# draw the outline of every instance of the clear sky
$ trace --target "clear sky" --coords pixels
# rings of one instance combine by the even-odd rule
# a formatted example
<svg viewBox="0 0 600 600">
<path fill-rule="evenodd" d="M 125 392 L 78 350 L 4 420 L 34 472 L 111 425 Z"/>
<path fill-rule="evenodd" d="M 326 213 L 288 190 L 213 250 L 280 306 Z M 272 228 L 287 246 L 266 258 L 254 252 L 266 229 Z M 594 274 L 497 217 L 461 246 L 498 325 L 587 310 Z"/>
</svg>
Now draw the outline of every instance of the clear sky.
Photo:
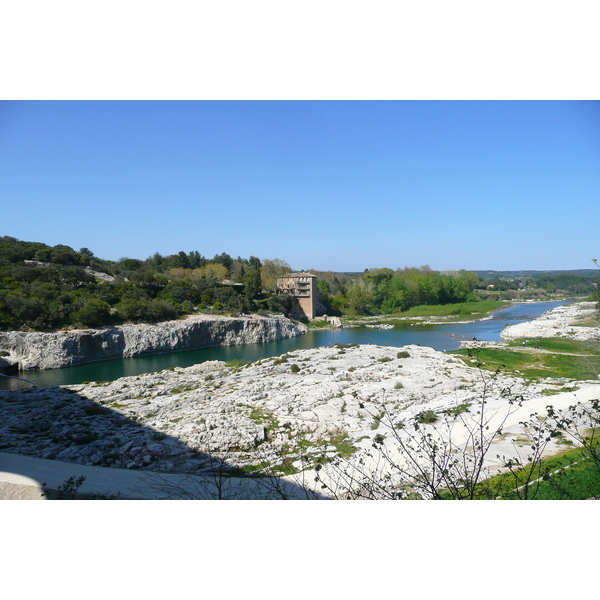
<svg viewBox="0 0 600 600">
<path fill-rule="evenodd" d="M 0 200 L 3 208 L 2 233 L 24 240 L 89 248 L 99 257 L 115 260 L 125 256 L 143 259 L 157 251 L 164 254 L 195 250 L 210 258 L 217 253 L 285 259 L 295 269 L 361 271 L 366 268 L 430 265 L 433 269 L 560 269 L 592 268 L 591 259 L 600 256 L 600 101 L 5 101 L 0 104 Z"/>
</svg>

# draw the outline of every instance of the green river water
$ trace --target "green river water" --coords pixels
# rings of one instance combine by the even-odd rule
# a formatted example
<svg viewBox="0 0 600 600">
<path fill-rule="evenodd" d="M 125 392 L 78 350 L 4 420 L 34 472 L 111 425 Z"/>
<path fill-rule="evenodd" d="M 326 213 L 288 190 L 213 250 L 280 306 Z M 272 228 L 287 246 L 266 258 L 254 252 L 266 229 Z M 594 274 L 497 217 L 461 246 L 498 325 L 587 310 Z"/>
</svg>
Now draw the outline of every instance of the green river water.
<svg viewBox="0 0 600 600">
<path fill-rule="evenodd" d="M 391 330 L 383 330 L 361 327 L 332 330 L 313 330 L 294 338 L 258 344 L 208 348 L 172 353 L 102 361 L 60 369 L 22 372 L 18 375 L 39 386 L 51 386 L 81 383 L 85 381 L 111 381 L 126 376 L 132 376 L 148 372 L 154 372 L 174 367 L 185 367 L 211 360 L 230 361 L 234 360 L 253 361 L 282 354 L 294 349 L 305 349 L 341 343 L 355 343 L 399 347 L 411 344 L 418 344 L 442 351 L 458 349 L 461 340 L 473 338 L 484 341 L 499 341 L 501 332 L 507 324 L 512 325 L 538 317 L 544 312 L 566 303 L 562 301 L 518 304 L 496 312 L 490 319 L 468 323 L 458 323 L 438 325 L 417 325 L 406 322 Z M 31 386 L 18 380 L 0 377 L 0 390 L 17 389 Z"/>
</svg>

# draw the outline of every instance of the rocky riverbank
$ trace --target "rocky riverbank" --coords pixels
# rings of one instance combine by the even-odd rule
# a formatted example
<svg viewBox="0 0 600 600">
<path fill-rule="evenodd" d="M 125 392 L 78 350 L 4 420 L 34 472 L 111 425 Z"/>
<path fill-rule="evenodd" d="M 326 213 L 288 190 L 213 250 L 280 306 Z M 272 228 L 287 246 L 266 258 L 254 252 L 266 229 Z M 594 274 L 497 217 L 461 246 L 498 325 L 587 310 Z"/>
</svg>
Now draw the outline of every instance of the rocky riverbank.
<svg viewBox="0 0 600 600">
<path fill-rule="evenodd" d="M 49 333 L 0 332 L 0 352 L 6 365 L 18 365 L 19 370 L 44 369 L 53 369 L 106 359 L 130 357 L 209 347 L 259 343 L 292 337 L 305 333 L 307 327 L 281 316 L 256 316 L 230 317 L 202 315 L 191 315 L 184 319 L 156 324 L 125 325 L 109 328 L 62 331 Z"/>
<path fill-rule="evenodd" d="M 580 341 L 587 341 L 600 340 L 600 328 L 597 309 L 595 302 L 578 302 L 560 306 L 545 313 L 535 320 L 507 327 L 501 332 L 501 338 L 506 342 L 524 338 L 549 338 L 558 337 Z"/>
<path fill-rule="evenodd" d="M 490 415 L 509 409 L 509 399 L 521 395 L 525 402 L 521 420 L 528 417 L 528 403 L 550 403 L 543 393 L 560 391 L 565 382 L 549 380 L 529 385 L 519 378 L 501 375 L 494 378 L 457 358 L 426 347 L 408 346 L 402 349 L 367 345 L 340 345 L 297 351 L 243 366 L 230 366 L 218 361 L 106 382 L 0 393 L 0 451 L 82 464 L 170 473 L 204 473 L 220 458 L 230 467 L 251 471 L 267 464 L 285 472 L 308 470 L 338 455 L 359 457 L 370 449 L 378 436 L 391 442 L 390 426 L 406 423 L 406 436 L 414 432 L 412 425 L 426 410 L 441 420 L 447 415 L 458 429 L 462 418 L 475 411 L 484 393 Z M 513 429 L 506 427 L 501 443 L 527 446 L 516 420 Z M 502 453 L 493 451 L 490 458 Z"/>
</svg>

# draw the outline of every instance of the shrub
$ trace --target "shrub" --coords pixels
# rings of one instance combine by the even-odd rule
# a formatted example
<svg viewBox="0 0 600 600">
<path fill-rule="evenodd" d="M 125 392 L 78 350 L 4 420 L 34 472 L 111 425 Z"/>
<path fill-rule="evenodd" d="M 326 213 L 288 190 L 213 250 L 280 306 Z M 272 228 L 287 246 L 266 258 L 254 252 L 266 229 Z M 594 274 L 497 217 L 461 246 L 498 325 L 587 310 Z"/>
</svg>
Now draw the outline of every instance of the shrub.
<svg viewBox="0 0 600 600">
<path fill-rule="evenodd" d="M 87 327 L 95 327 L 103 325 L 110 321 L 110 305 L 106 302 L 97 298 L 89 298 L 81 308 L 73 314 L 73 318 L 76 325 Z"/>
<path fill-rule="evenodd" d="M 421 412 L 415 416 L 415 420 L 417 423 L 430 424 L 436 422 L 438 418 L 434 410 L 429 409 Z"/>
<path fill-rule="evenodd" d="M 406 351 L 401 351 L 397 353 L 397 358 L 409 358 L 410 356 L 410 354 Z"/>
<path fill-rule="evenodd" d="M 243 361 L 239 359 L 233 359 L 225 364 L 227 365 L 225 366 L 238 369 L 246 366 L 250 364 L 250 361 Z"/>
<path fill-rule="evenodd" d="M 457 416 L 468 411 L 471 403 L 465 402 L 451 408 L 444 411 L 444 414 L 451 416 Z"/>
<path fill-rule="evenodd" d="M 56 495 L 56 500 L 72 500 L 76 499 L 78 490 L 84 482 L 86 478 L 85 476 L 77 477 L 73 476 L 68 479 L 60 486 L 58 487 Z"/>
<path fill-rule="evenodd" d="M 298 373 L 300 369 L 298 365 L 296 364 L 292 364 L 290 368 L 292 373 Z"/>
</svg>

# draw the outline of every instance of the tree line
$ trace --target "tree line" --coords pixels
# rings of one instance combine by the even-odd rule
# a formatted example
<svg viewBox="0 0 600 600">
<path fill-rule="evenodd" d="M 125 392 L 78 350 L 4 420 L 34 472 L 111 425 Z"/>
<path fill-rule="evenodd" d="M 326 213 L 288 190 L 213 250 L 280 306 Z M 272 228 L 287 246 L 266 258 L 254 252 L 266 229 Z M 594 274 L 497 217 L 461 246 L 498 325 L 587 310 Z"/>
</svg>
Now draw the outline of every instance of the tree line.
<svg viewBox="0 0 600 600">
<path fill-rule="evenodd" d="M 117 261 L 109 261 L 96 257 L 87 247 L 77 251 L 65 245 L 48 246 L 42 243 L 21 241 L 9 236 L 0 237 L 0 329 L 49 331 L 67 327 L 97 327 L 129 322 L 157 322 L 176 318 L 201 310 L 234 314 L 256 312 L 287 313 L 291 308 L 291 298 L 263 290 L 261 271 L 271 276 L 274 261 L 265 261 L 265 265 L 256 257 L 234 259 L 225 252 L 208 259 L 196 251 L 165 256 L 157 253 L 145 260 L 124 257 Z M 96 279 L 90 269 L 113 276 L 112 282 Z M 290 266 L 274 265 L 281 270 Z"/>
<path fill-rule="evenodd" d="M 418 268 L 414 267 L 394 270 L 387 268 L 367 269 L 361 276 L 356 276 L 326 273 L 319 273 L 318 283 L 322 292 L 324 304 L 333 312 L 363 314 L 386 314 L 402 312 L 414 306 L 449 304 L 476 301 L 480 299 L 475 290 L 479 278 L 475 273 L 464 270 L 458 272 L 442 273 L 432 270 L 428 265 Z"/>
<path fill-rule="evenodd" d="M 225 252 L 208 259 L 197 251 L 163 255 L 158 252 L 144 260 L 126 257 L 113 261 L 101 259 L 86 247 L 77 251 L 66 245 L 49 246 L 44 243 L 21 241 L 9 236 L 0 237 L 0 330 L 28 330 L 49 331 L 69 327 L 97 327 L 129 322 L 156 322 L 173 319 L 198 311 L 209 311 L 227 314 L 266 312 L 289 314 L 293 299 L 276 291 L 276 278 L 292 271 L 288 263 L 280 259 L 234 258 Z M 524 282 L 497 280 L 493 292 L 485 289 L 489 284 L 472 271 L 437 272 L 426 266 L 398 269 L 383 268 L 367 269 L 362 273 L 338 273 L 310 270 L 317 275 L 324 311 L 331 315 L 356 314 L 360 315 L 401 313 L 414 306 L 450 304 L 477 301 L 491 293 L 517 299 L 525 293 L 544 295 L 549 291 L 566 289 L 574 294 L 594 289 L 590 282 L 569 274 L 542 274 L 535 279 L 548 288 L 521 291 Z M 113 281 L 103 281 L 94 277 L 94 271 L 112 276 Z"/>
</svg>

